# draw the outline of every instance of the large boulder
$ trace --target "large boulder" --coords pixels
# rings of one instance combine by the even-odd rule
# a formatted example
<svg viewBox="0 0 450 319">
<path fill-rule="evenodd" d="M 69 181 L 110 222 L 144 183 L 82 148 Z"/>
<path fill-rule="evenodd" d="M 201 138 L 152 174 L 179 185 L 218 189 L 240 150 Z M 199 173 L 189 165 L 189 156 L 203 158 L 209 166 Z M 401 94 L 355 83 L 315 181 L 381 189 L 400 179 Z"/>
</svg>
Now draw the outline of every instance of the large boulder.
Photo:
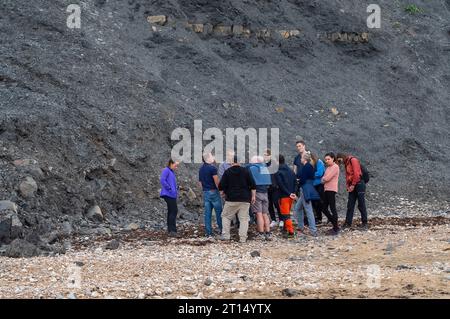
<svg viewBox="0 0 450 319">
<path fill-rule="evenodd" d="M 91 220 L 96 221 L 103 221 L 104 216 L 103 215 L 101 208 L 99 206 L 95 205 L 89 209 L 87 213 L 87 217 Z"/>
<path fill-rule="evenodd" d="M 3 200 L 1 201 L 0 202 L 0 212 L 8 210 L 17 213 L 18 209 L 16 204 L 13 202 L 7 200 Z"/>
<path fill-rule="evenodd" d="M 40 255 L 40 251 L 38 247 L 31 243 L 25 240 L 21 239 L 15 239 L 15 240 L 11 242 L 11 243 L 6 250 L 5 254 L 7 257 L 16 258 L 32 257 Z"/>
<path fill-rule="evenodd" d="M 8 201 L 0 201 L 0 243 L 9 243 L 10 241 L 23 235 L 23 225 L 18 216 L 17 211 L 17 206 L 15 203 Z"/>
<path fill-rule="evenodd" d="M 21 195 L 25 198 L 30 198 L 34 197 L 38 189 L 38 186 L 35 180 L 31 177 L 26 177 L 26 178 L 19 186 L 19 190 Z"/>
</svg>

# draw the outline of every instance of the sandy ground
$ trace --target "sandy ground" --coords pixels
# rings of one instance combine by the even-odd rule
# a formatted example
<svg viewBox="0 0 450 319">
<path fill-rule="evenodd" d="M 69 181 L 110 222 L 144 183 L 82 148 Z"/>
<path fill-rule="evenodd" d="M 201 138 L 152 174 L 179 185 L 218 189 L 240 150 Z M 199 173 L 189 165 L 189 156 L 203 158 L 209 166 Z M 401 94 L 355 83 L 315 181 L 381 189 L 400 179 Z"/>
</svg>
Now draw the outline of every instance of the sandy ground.
<svg viewBox="0 0 450 319">
<path fill-rule="evenodd" d="M 253 230 L 247 243 L 241 244 L 235 241 L 228 244 L 200 237 L 201 229 L 188 227 L 183 230 L 185 238 L 168 240 L 163 232 L 138 231 L 116 234 L 109 238 L 76 238 L 67 254 L 55 257 L 40 257 L 25 259 L 0 258 L 0 298 L 237 298 L 450 298 L 450 218 L 413 218 L 409 219 L 379 218 L 371 220 L 370 231 L 349 230 L 333 237 L 323 235 L 328 227 L 320 227 L 321 237 L 300 236 L 292 239 L 283 239 L 278 230 L 274 231 L 274 240 L 269 242 L 255 240 Z M 120 248 L 108 251 L 105 246 L 113 237 L 120 241 Z M 251 257 L 256 250 L 261 256 Z"/>
</svg>

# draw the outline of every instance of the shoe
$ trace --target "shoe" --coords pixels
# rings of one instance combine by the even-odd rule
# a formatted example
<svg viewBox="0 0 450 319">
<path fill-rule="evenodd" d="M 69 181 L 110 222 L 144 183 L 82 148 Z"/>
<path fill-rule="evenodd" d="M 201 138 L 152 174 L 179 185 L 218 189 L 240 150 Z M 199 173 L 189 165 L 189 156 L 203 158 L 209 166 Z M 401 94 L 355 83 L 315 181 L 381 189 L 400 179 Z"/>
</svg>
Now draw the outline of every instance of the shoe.
<svg viewBox="0 0 450 319">
<path fill-rule="evenodd" d="M 316 232 L 311 232 L 310 235 L 312 237 L 318 237 L 318 233 Z"/>
<path fill-rule="evenodd" d="M 239 239 L 239 243 L 246 243 L 246 239 Z"/>
<path fill-rule="evenodd" d="M 288 238 L 295 238 L 295 233 L 288 233 Z"/>
<path fill-rule="evenodd" d="M 335 236 L 339 235 L 339 230 L 329 229 L 331 230 L 328 230 L 325 234 L 328 236 Z"/>
<path fill-rule="evenodd" d="M 176 232 L 169 232 L 168 235 L 168 237 L 175 238 L 181 238 L 181 235 Z"/>
<path fill-rule="evenodd" d="M 368 229 L 368 224 L 366 223 L 364 224 L 362 224 L 358 226 L 358 229 L 362 231 L 367 231 Z"/>
<path fill-rule="evenodd" d="M 230 241 L 230 238 L 226 238 L 222 235 L 221 235 L 217 237 L 218 240 L 223 241 Z"/>
<path fill-rule="evenodd" d="M 342 228 L 342 230 L 350 229 L 351 227 L 351 225 L 346 223 L 344 223 L 341 228 Z"/>
<path fill-rule="evenodd" d="M 276 226 L 277 224 L 277 222 L 276 221 L 272 221 L 270 225 L 270 228 L 272 228 Z"/>
<path fill-rule="evenodd" d="M 265 238 L 264 233 L 258 233 L 255 237 L 256 240 L 262 240 L 260 241 L 265 240 Z"/>
<path fill-rule="evenodd" d="M 264 236 L 266 241 L 271 241 L 272 239 L 272 234 L 270 233 L 265 233 Z"/>
<path fill-rule="evenodd" d="M 283 228 L 284 226 L 284 221 L 280 221 L 279 224 L 279 228 Z"/>
</svg>

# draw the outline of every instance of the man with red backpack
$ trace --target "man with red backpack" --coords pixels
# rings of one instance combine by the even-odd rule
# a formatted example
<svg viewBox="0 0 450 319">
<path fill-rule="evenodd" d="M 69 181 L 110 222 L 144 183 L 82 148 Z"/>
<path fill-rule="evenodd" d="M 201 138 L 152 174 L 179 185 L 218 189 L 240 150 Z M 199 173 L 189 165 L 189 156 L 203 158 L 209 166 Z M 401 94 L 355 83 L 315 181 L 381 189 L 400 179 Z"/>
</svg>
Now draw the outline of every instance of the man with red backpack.
<svg viewBox="0 0 450 319">
<path fill-rule="evenodd" d="M 368 174 L 362 166 L 357 158 L 351 155 L 343 153 L 338 153 L 336 157 L 339 164 L 344 164 L 346 175 L 346 185 L 349 196 L 348 197 L 346 220 L 342 228 L 351 228 L 356 201 L 358 202 L 358 208 L 361 214 L 361 229 L 366 230 L 368 229 L 367 213 L 365 199 L 366 183 L 368 180 Z"/>
</svg>

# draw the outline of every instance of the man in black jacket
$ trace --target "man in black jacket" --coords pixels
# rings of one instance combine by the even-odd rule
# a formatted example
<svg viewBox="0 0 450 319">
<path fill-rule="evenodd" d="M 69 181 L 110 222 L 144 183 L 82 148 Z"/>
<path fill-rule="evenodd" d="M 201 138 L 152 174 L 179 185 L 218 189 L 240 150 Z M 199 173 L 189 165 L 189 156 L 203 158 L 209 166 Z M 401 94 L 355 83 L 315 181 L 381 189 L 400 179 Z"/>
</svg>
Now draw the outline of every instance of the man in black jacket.
<svg viewBox="0 0 450 319">
<path fill-rule="evenodd" d="M 276 225 L 277 216 L 276 218 L 275 209 L 278 216 L 279 221 L 282 221 L 279 204 L 279 193 L 278 186 L 276 180 L 276 173 L 271 173 L 271 179 L 272 183 L 269 187 L 268 190 L 269 212 L 272 221 L 270 226 L 273 227 Z M 271 150 L 267 148 L 264 154 L 264 159 L 266 163 L 267 167 L 270 167 L 275 159 L 271 159 Z"/>
<path fill-rule="evenodd" d="M 224 240 L 231 240 L 230 229 L 231 221 L 237 213 L 240 222 L 239 229 L 239 237 L 241 243 L 246 243 L 247 238 L 249 219 L 249 211 L 250 203 L 254 203 L 256 198 L 256 185 L 251 175 L 248 170 L 240 166 L 240 165 L 235 154 L 233 161 L 232 166 L 226 170 L 219 184 L 219 190 L 225 193 L 225 205 L 222 214 L 222 227 L 223 227 L 221 239 Z"/>
<path fill-rule="evenodd" d="M 282 218 L 284 222 L 284 229 L 288 235 L 294 235 L 294 229 L 292 221 L 290 215 L 291 208 L 293 203 L 293 199 L 295 194 L 296 181 L 296 177 L 294 173 L 285 163 L 285 159 L 283 155 L 279 155 L 279 169 L 276 175 L 277 182 L 279 189 L 279 199 L 280 211 Z"/>
</svg>

